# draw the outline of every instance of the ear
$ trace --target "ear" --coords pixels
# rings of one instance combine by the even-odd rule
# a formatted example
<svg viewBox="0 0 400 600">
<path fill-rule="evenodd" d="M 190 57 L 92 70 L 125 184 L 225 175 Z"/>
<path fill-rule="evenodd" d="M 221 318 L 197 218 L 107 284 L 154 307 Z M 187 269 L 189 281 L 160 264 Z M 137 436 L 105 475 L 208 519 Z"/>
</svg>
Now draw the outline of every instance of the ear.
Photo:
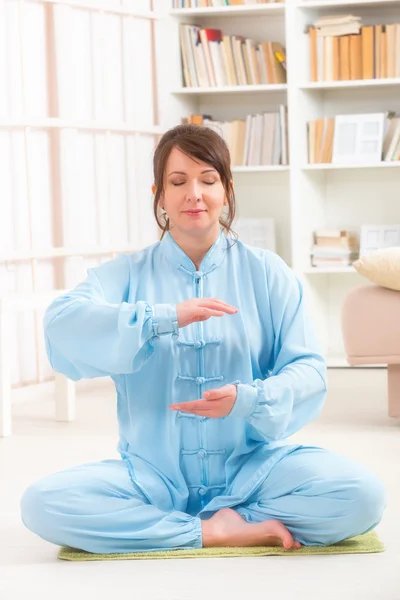
<svg viewBox="0 0 400 600">
<path fill-rule="evenodd" d="M 152 187 L 152 194 L 155 195 L 157 190 L 156 186 L 153 184 Z"/>
</svg>

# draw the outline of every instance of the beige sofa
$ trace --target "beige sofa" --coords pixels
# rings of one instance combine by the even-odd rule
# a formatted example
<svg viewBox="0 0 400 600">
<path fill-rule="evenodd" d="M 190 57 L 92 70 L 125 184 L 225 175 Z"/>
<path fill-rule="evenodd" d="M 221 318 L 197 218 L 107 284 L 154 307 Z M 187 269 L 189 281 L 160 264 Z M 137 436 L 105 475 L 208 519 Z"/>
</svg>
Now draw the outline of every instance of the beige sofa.
<svg viewBox="0 0 400 600">
<path fill-rule="evenodd" d="M 344 302 L 342 314 L 342 325 L 347 359 L 350 365 L 361 365 L 388 364 L 388 412 L 391 417 L 400 417 L 400 292 L 391 290 L 375 285 L 367 285 L 353 289 Z"/>
</svg>

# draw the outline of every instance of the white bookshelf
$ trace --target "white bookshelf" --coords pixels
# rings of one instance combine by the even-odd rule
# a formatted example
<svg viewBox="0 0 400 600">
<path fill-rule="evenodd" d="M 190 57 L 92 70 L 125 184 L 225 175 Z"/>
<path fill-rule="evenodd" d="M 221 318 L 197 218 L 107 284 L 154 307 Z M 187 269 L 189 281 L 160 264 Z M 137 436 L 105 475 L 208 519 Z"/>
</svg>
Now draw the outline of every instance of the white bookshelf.
<svg viewBox="0 0 400 600">
<path fill-rule="evenodd" d="M 173 92 L 176 95 L 199 95 L 210 94 L 214 95 L 229 94 L 256 94 L 260 93 L 283 92 L 287 91 L 287 84 L 270 84 L 268 85 L 229 86 L 217 88 L 213 87 L 199 87 L 187 88 L 183 87 L 178 89 Z"/>
<path fill-rule="evenodd" d="M 233 166 L 231 170 L 233 174 L 238 173 L 256 173 L 279 172 L 289 172 L 290 167 L 285 165 L 267 165 L 263 166 Z"/>
<path fill-rule="evenodd" d="M 321 82 L 308 82 L 298 86 L 303 90 L 327 90 L 359 88 L 367 89 L 377 87 L 385 87 L 400 86 L 400 78 L 388 78 L 386 79 L 352 81 L 343 81 Z"/>
<path fill-rule="evenodd" d="M 390 162 L 389 161 L 375 164 L 336 164 L 330 163 L 304 164 L 302 169 L 306 171 L 327 171 L 338 170 L 371 169 L 378 169 L 395 168 L 395 169 L 400 167 L 400 161 L 396 161 Z"/>
<path fill-rule="evenodd" d="M 400 163 L 380 163 L 375 165 L 307 164 L 307 137 L 306 124 L 309 120 L 343 114 L 400 110 L 400 78 L 367 81 L 329 82 L 312 83 L 309 79 L 309 58 L 305 27 L 321 15 L 350 13 L 362 16 L 363 24 L 400 22 L 400 0 L 354 0 L 350 2 L 339 0 L 288 0 L 286 4 L 252 5 L 185 10 L 170 10 L 165 41 L 170 47 L 159 64 L 168 64 L 169 69 L 159 69 L 160 87 L 165 91 L 160 101 L 161 123 L 165 128 L 173 126 L 189 113 L 205 113 L 217 120 L 231 120 L 244 117 L 248 114 L 276 108 L 279 103 L 288 105 L 290 166 L 252 167 L 234 167 L 233 172 L 239 215 L 246 217 L 273 217 L 276 224 L 277 250 L 303 282 L 307 301 L 329 365 L 347 367 L 341 331 L 341 308 L 344 298 L 355 286 L 367 283 L 352 267 L 318 269 L 310 266 L 310 252 L 313 231 L 320 227 L 358 228 L 363 224 L 399 223 L 400 219 L 400 205 L 397 200 L 400 181 Z M 212 88 L 183 88 L 180 61 L 179 22 L 222 29 L 226 35 L 241 35 L 262 41 L 275 40 L 284 44 L 287 50 L 288 84 L 279 86 L 244 86 L 217 90 Z"/>
<path fill-rule="evenodd" d="M 400 5 L 400 0 L 355 0 L 351 1 L 343 0 L 305 0 L 297 2 L 297 7 L 301 9 L 322 8 L 341 8 L 339 9 L 347 8 L 352 9 L 372 6 L 385 7 L 389 6 Z"/>
<path fill-rule="evenodd" d="M 226 6 L 207 8 L 179 9 L 173 9 L 170 11 L 170 15 L 180 19 L 185 20 L 189 17 L 226 17 L 261 16 L 275 14 L 284 14 L 285 8 L 284 3 L 274 3 L 270 4 L 260 4 L 248 5 Z"/>
</svg>

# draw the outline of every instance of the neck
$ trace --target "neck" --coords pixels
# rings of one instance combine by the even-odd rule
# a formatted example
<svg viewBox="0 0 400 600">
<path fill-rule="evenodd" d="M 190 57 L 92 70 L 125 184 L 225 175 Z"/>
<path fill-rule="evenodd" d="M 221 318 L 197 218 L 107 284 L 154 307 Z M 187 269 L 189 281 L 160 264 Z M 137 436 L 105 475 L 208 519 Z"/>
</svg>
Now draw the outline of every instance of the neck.
<svg viewBox="0 0 400 600">
<path fill-rule="evenodd" d="M 193 262 L 197 270 L 199 270 L 201 263 L 208 251 L 216 241 L 220 233 L 219 225 L 217 222 L 217 227 L 210 229 L 207 233 L 196 236 L 186 232 L 181 231 L 174 227 L 170 230 L 171 236 L 178 245 Z"/>
</svg>

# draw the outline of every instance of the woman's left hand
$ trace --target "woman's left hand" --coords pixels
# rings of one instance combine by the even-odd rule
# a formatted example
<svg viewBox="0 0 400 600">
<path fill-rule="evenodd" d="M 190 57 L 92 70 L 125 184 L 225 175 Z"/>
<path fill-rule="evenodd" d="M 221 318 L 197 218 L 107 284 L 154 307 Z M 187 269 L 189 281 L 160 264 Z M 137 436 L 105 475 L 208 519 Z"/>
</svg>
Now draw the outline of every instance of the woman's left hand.
<svg viewBox="0 0 400 600">
<path fill-rule="evenodd" d="M 237 395 L 237 385 L 229 384 L 218 389 L 207 391 L 203 393 L 203 399 L 170 405 L 170 409 L 206 417 L 211 418 L 219 418 L 229 415 L 236 401 Z"/>
</svg>

